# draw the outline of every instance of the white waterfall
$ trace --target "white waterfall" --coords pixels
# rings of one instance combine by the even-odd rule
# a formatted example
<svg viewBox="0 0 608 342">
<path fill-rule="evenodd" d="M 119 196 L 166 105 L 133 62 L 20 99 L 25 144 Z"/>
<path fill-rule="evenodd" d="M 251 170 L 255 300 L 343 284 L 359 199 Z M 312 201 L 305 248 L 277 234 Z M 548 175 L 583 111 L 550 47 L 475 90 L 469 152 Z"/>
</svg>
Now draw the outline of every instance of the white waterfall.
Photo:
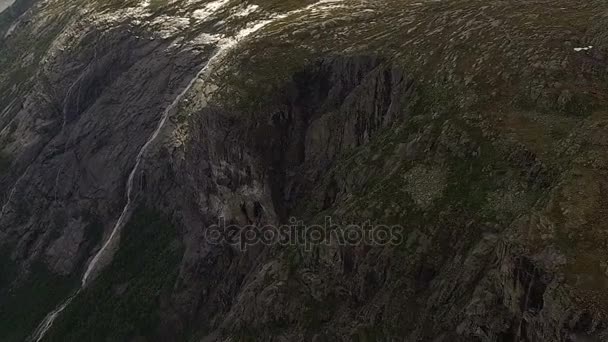
<svg viewBox="0 0 608 342">
<path fill-rule="evenodd" d="M 136 158 L 136 162 L 129 176 L 126 187 L 127 202 L 109 237 L 102 247 L 94 257 L 90 263 L 82 279 L 82 287 L 86 287 L 90 278 L 95 276 L 95 272 L 99 269 L 100 262 L 104 262 L 103 258 L 107 256 L 109 251 L 110 255 L 114 252 L 111 248 L 116 247 L 122 228 L 128 219 L 132 210 L 133 199 L 132 196 L 134 180 L 137 172 L 138 172 L 145 154 L 156 140 L 164 127 L 173 110 L 175 110 L 182 99 L 194 85 L 199 78 L 208 74 L 212 71 L 214 66 L 221 62 L 228 52 L 240 41 L 260 29 L 271 21 L 269 20 L 257 23 L 242 30 L 236 37 L 232 38 L 223 39 L 220 43 L 214 55 L 210 58 L 206 64 L 195 76 L 186 87 L 165 110 L 159 123 L 156 129 L 152 135 L 140 150 Z"/>
<path fill-rule="evenodd" d="M 80 288 L 77 292 L 72 295 L 58 307 L 46 316 L 44 320 L 40 324 L 35 331 L 32 336 L 29 340 L 37 342 L 41 340 L 45 335 L 48 330 L 52 325 L 55 320 L 58 316 L 74 299 L 80 293 L 81 289 Z"/>
<path fill-rule="evenodd" d="M 127 201 L 120 216 L 114 226 L 108 238 L 89 264 L 85 273 L 81 281 L 81 288 L 71 296 L 58 307 L 47 315 L 35 331 L 30 340 L 36 342 L 41 341 L 56 319 L 71 303 L 74 299 L 89 283 L 109 261 L 119 245 L 120 233 L 123 227 L 129 218 L 133 208 L 133 187 L 135 177 L 141 166 L 147 152 L 159 136 L 171 115 L 183 98 L 199 79 L 209 75 L 215 66 L 222 61 L 229 51 L 236 46 L 238 42 L 244 39 L 273 21 L 271 20 L 265 20 L 248 26 L 240 32 L 234 37 L 222 39 L 215 53 L 206 64 L 195 76 L 185 88 L 164 111 L 156 129 L 140 150 L 136 158 L 136 162 L 129 175 L 126 187 L 126 193 Z"/>
<path fill-rule="evenodd" d="M 184 89 L 165 110 L 154 132 L 140 150 L 136 158 L 135 164 L 129 175 L 126 187 L 126 193 L 127 201 L 108 238 L 90 262 L 82 279 L 80 288 L 60 305 L 46 316 L 29 339 L 29 341 L 38 342 L 42 340 L 57 318 L 87 286 L 91 282 L 104 266 L 108 264 L 119 245 L 120 234 L 123 227 L 128 220 L 133 210 L 133 188 L 135 176 L 139 171 L 147 152 L 159 137 L 169 118 L 177 108 L 180 102 L 191 89 L 199 79 L 205 80 L 211 73 L 216 65 L 222 62 L 228 53 L 241 41 L 274 21 L 286 18 L 290 15 L 310 11 L 314 14 L 321 13 L 325 10 L 334 7 L 344 0 L 320 0 L 318 2 L 300 9 L 274 16 L 269 19 L 252 23 L 243 29 L 233 37 L 223 38 L 219 43 L 215 54 L 209 59 L 204 67 L 198 72 Z M 223 3 L 221 7 L 228 2 L 220 0 L 217 3 Z M 10 202 L 11 195 L 5 206 Z M 2 208 L 2 215 L 6 208 Z M 212 9 L 216 10 L 220 7 Z"/>
</svg>

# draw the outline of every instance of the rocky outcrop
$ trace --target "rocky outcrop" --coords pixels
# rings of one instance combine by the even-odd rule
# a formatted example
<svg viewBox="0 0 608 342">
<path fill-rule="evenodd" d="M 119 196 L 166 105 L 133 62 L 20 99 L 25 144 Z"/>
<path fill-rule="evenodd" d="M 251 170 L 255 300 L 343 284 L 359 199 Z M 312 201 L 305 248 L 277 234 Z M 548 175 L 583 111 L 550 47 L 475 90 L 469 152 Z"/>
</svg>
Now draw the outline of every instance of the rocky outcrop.
<svg viewBox="0 0 608 342">
<path fill-rule="evenodd" d="M 170 162 L 167 166 L 153 167 L 145 173 L 146 183 L 154 197 L 151 203 L 164 203 L 165 208 L 174 208 L 177 200 L 181 208 L 180 215 L 185 227 L 191 227 L 185 234 L 186 251 L 180 273 L 180 291 L 175 293 L 177 317 L 183 322 L 213 321 L 213 317 L 236 306 L 246 305 L 232 303 L 249 280 L 264 285 L 257 274 L 258 267 L 268 268 L 265 262 L 273 253 L 271 248 L 258 247 L 245 251 L 239 251 L 233 246 L 208 244 L 204 238 L 205 228 L 223 218 L 229 224 L 279 224 L 287 220 L 293 207 L 307 194 L 304 190 L 319 180 L 322 174 L 344 150 L 363 145 L 379 131 L 407 117 L 407 102 L 415 99 L 412 83 L 401 71 L 375 58 L 363 57 L 322 59 L 307 71 L 297 75 L 271 103 L 272 108 L 251 114 L 233 113 L 210 107 L 197 114 L 191 129 L 193 133 L 182 158 L 174 151 L 159 152 L 166 158 L 158 158 Z M 318 149 L 331 144 L 333 149 L 319 154 Z M 167 183 L 167 178 L 183 180 L 179 183 Z M 191 299 L 201 293 L 207 294 L 196 301 Z M 282 268 L 278 261 L 268 261 Z"/>
<path fill-rule="evenodd" d="M 543 21 L 547 5 L 535 0 L 507 3 L 456 1 L 405 4 L 399 1 L 306 3 L 175 1 L 85 3 L 54 0 L 23 5 L 23 10 L 0 14 L 0 202 L 0 270 L 7 270 L 0 283 L 0 322 L 20 321 L 17 330 L 0 325 L 0 339 L 23 341 L 54 307 L 73 297 L 45 336 L 45 340 L 206 341 L 268 340 L 273 341 L 600 341 L 608 339 L 606 321 L 605 199 L 606 177 L 605 70 L 602 66 L 606 31 L 598 0 L 579 5 L 574 16 L 569 2 L 559 0 L 548 12 L 571 29 Z M 293 224 L 295 220 L 307 226 L 324 225 L 321 234 L 345 232 L 351 224 L 392 228 L 392 240 L 376 243 L 333 240 L 326 243 L 246 243 L 209 238 L 220 222 L 244 232 L 249 228 Z M 125 185 L 141 151 L 171 103 L 176 105 L 134 174 L 133 208 L 115 253 L 104 270 L 79 293 L 75 284 L 112 231 L 126 202 Z M 49 44 L 28 43 L 37 35 Z M 218 55 L 219 46 L 233 47 Z M 202 68 L 215 55 L 211 68 Z"/>
<path fill-rule="evenodd" d="M 16 254 L 35 258 L 45 249 L 51 235 L 60 235 L 59 241 L 67 240 L 78 248 L 65 257 L 74 261 L 85 256 L 87 246 L 74 236 L 75 231 L 87 229 L 89 237 L 94 223 L 110 224 L 114 213 L 121 204 L 126 173 L 140 147 L 144 144 L 163 110 L 186 83 L 186 76 L 196 72 L 201 55 L 197 53 L 174 54 L 167 51 L 168 45 L 161 42 L 134 40 L 132 35 L 124 26 L 102 34 L 94 31 L 82 37 L 82 49 L 75 54 L 65 54 L 47 62 L 46 79 L 39 82 L 7 129 L 3 131 L 4 151 L 16 156 L 11 165 L 11 171 L 3 176 L 5 192 L 2 218 L 7 243 L 17 243 Z M 52 265 L 66 263 L 52 251 L 64 253 L 75 247 L 54 246 L 48 252 Z M 74 268 L 57 266 L 57 272 L 72 272 Z M 152 100 L 142 95 L 149 93 L 159 94 Z M 26 231 L 28 238 L 18 235 Z"/>
</svg>

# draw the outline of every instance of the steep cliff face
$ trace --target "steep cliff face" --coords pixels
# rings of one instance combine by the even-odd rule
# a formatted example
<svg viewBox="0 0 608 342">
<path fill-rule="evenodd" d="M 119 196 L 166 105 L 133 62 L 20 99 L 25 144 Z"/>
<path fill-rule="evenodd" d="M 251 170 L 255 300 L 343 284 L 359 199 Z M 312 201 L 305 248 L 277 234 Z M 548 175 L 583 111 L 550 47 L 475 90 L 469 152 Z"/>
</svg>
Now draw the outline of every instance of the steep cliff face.
<svg viewBox="0 0 608 342">
<path fill-rule="evenodd" d="M 19 0 L 0 14 L 0 282 L 0 341 L 23 341 L 33 336 L 44 341 L 224 341 L 259 340 L 294 341 L 602 341 L 608 338 L 606 234 L 606 92 L 608 13 L 603 1 L 381 1 L 141 1 Z M 209 237 L 219 222 L 239 227 L 293 224 L 294 218 L 308 226 L 321 225 L 322 234 L 344 232 L 352 224 L 395 227 L 392 243 L 257 243 L 245 246 Z"/>
</svg>

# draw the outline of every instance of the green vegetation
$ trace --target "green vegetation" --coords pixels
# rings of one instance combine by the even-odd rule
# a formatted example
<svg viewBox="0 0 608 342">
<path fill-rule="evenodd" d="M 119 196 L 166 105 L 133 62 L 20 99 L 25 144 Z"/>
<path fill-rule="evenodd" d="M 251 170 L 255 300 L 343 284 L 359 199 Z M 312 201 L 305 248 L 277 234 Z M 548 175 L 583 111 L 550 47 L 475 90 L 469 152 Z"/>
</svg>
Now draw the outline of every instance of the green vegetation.
<svg viewBox="0 0 608 342">
<path fill-rule="evenodd" d="M 5 174 L 9 171 L 12 161 L 10 157 L 7 154 L 0 151 L 0 176 L 4 175 Z"/>
<path fill-rule="evenodd" d="M 586 39 L 578 32 L 589 32 L 586 21 L 599 1 L 590 1 L 574 9 L 564 0 L 559 0 L 560 20 L 572 27 L 565 29 L 553 23 L 552 8 L 536 8 L 533 2 L 512 8 L 497 2 L 489 4 L 480 0 L 421 3 L 390 0 L 365 4 L 355 10 L 336 10 L 337 16 L 300 13 L 268 25 L 261 34 L 242 42 L 224 62 L 214 83 L 221 88 L 217 97 L 224 110 L 231 106 L 249 115 L 264 115 L 289 78 L 311 64 L 320 56 L 385 54 L 417 81 L 422 98 L 403 125 L 378 132 L 369 144 L 345 152 L 298 210 L 298 215 L 309 221 L 321 220 L 326 215 L 337 215 L 344 223 L 371 220 L 378 223 L 399 224 L 422 233 L 433 245 L 420 253 L 436 257 L 426 262 L 430 267 L 442 265 L 437 259 L 452 256 L 451 249 L 465 249 L 489 226 L 505 227 L 524 210 L 502 206 L 505 194 L 526 193 L 514 200 L 526 211 L 533 207 L 542 192 L 530 180 L 531 166 L 509 160 L 514 149 L 529 150 L 535 159 L 539 154 L 534 145 L 544 134 L 536 134 L 527 121 L 520 128 L 511 122 L 496 127 L 492 124 L 515 117 L 510 111 L 546 112 L 586 121 L 603 98 L 593 95 L 606 88 L 605 73 L 578 67 L 582 64 L 567 44 Z M 125 229 L 123 241 L 114 261 L 92 286 L 80 295 L 63 314 L 47 338 L 54 341 L 123 340 L 155 335 L 160 302 L 175 281 L 181 251 L 172 226 L 156 213 L 140 210 Z M 0 298 L 0 340 L 18 340 L 70 291 L 44 271 L 37 271 L 11 292 L 6 290 L 14 277 L 14 264 L 0 264 Z M 7 99 L 16 97 L 12 86 L 29 84 L 49 46 L 75 12 L 63 14 L 54 10 L 76 8 L 77 1 L 68 1 L 69 5 L 52 9 L 54 27 L 45 31 L 36 44 L 24 29 L 11 38 L 10 50 L 0 43 L 0 80 L 7 80 L 0 92 Z M 589 246 L 602 231 L 575 232 L 572 227 L 558 227 L 556 234 L 559 249 L 575 255 Z M 567 273 L 576 275 L 578 269 L 597 276 L 588 282 L 603 291 L 605 270 L 594 255 L 584 256 Z M 312 302 L 304 311 L 304 324 L 313 329 L 323 326 L 322 315 L 339 303 Z M 249 0 L 267 11 L 283 12 L 309 5 L 314 0 Z M 327 208 L 318 198 L 335 178 L 342 182 L 349 196 Z M 428 174 L 438 174 L 438 195 L 421 205 L 415 194 L 426 185 L 413 184 Z M 551 125 L 562 121 L 547 116 L 547 125 L 552 138 L 545 146 L 568 137 L 571 125 Z M 135 0 L 95 0 L 96 11 L 109 11 L 137 4 Z M 293 277 L 305 261 L 299 250 L 286 250 L 286 262 Z M 151 0 L 154 15 L 179 13 L 179 3 L 169 7 L 166 0 Z M 404 147 L 420 138 L 423 145 L 416 160 L 407 159 Z M 211 31 L 216 23 L 204 23 L 180 33 L 195 38 L 199 33 Z M 378 340 L 381 332 L 370 329 L 356 334 L 359 341 Z M 0 155 L 0 175 L 10 167 L 10 157 Z M 233 19 L 225 25 L 235 29 L 246 24 L 246 19 Z M 22 51 L 32 51 L 30 63 L 21 64 L 26 58 Z M 84 53 L 82 41 L 71 48 Z M 605 246 L 595 245 L 598 257 Z M 17 328 L 2 336 L 18 320 Z M 242 333 L 255 339 L 256 331 Z M 0 32 L 9 23 L 0 21 Z M 598 217 L 603 219 L 606 212 L 598 210 Z M 540 240 L 538 246 L 544 248 L 548 244 Z M 17 313 L 7 318 L 6 312 Z M 413 255 L 407 262 L 422 255 Z"/>
<path fill-rule="evenodd" d="M 54 275 L 42 264 L 37 264 L 32 267 L 31 272 L 26 279 L 13 287 L 9 286 L 16 275 L 16 266 L 10 260 L 7 255 L 0 255 L 0 340 L 4 342 L 21 342 L 25 340 L 48 313 L 62 301 L 74 289 L 77 280 L 73 278 Z"/>
<path fill-rule="evenodd" d="M 80 294 L 66 310 L 49 333 L 46 341 L 125 341 L 140 336 L 152 336 L 158 331 L 160 299 L 170 291 L 175 281 L 182 252 L 174 227 L 157 213 L 149 210 L 138 210 L 128 225 L 124 229 L 120 248 L 111 264 L 90 287 Z"/>
<path fill-rule="evenodd" d="M 11 259 L 9 253 L 2 250 L 0 250 L 0 297 L 5 294 L 8 293 L 9 287 L 15 278 L 17 273 L 16 274 L 17 269 L 15 264 Z"/>
<path fill-rule="evenodd" d="M 16 0 L 11 7 L 0 14 L 0 37 L 2 37 L 13 21 L 17 18 L 34 4 L 36 0 Z"/>
<path fill-rule="evenodd" d="M 383 332 L 380 327 L 366 327 L 362 328 L 359 328 L 356 334 L 351 337 L 353 342 L 375 342 L 388 341 L 390 340 Z"/>
<path fill-rule="evenodd" d="M 297 215 L 306 221 L 314 223 L 322 222 L 327 214 L 342 223 L 370 221 L 379 224 L 396 224 L 404 227 L 406 236 L 413 231 L 419 231 L 432 239 L 438 255 L 450 255 L 447 251 L 453 248 L 468 248 L 453 241 L 475 241 L 488 226 L 506 227 L 519 213 L 520 208 L 530 209 L 536 203 L 542 193 L 524 177 L 529 171 L 508 160 L 508 147 L 498 145 L 483 133 L 481 128 L 474 122 L 463 119 L 453 102 L 441 93 L 428 88 L 420 88 L 420 100 L 414 105 L 411 118 L 401 125 L 380 131 L 368 144 L 343 153 L 324 178 L 297 210 Z M 436 198 L 432 198 L 428 206 L 420 206 L 413 197 L 411 180 L 420 180 L 424 184 L 426 173 L 420 174 L 420 170 L 429 170 L 446 176 L 440 182 L 445 182 Z M 322 211 L 322 203 L 315 196 L 322 194 L 333 178 L 348 184 L 349 196 L 343 199 L 334 207 Z M 413 159 L 403 158 L 404 149 L 411 141 L 420 138 L 422 146 L 433 146 Z M 501 206 L 503 197 L 518 191 L 527 195 L 516 198 L 518 206 L 509 207 Z M 408 245 L 403 244 L 403 251 L 407 253 Z"/>
<path fill-rule="evenodd" d="M 162 8 L 168 4 L 168 0 L 151 0 L 150 5 L 150 6 L 154 12 L 155 11 L 158 10 Z"/>
<path fill-rule="evenodd" d="M 238 57 L 238 65 L 233 66 L 242 72 L 236 73 L 219 74 L 213 82 L 221 86 L 219 94 L 223 106 L 231 106 L 237 110 L 245 112 L 258 111 L 274 99 L 291 77 L 295 74 L 303 70 L 313 62 L 316 55 L 309 50 L 294 43 L 283 42 L 275 40 L 262 40 L 258 41 L 247 41 L 243 43 L 243 49 L 233 53 L 232 57 L 227 60 L 233 60 Z M 266 63 L 270 58 L 273 63 Z M 242 58 L 244 53 L 248 58 Z"/>
<path fill-rule="evenodd" d="M 269 11 L 280 12 L 285 12 L 295 10 L 314 3 L 318 0 L 249 0 L 250 3 L 257 5 Z"/>
</svg>

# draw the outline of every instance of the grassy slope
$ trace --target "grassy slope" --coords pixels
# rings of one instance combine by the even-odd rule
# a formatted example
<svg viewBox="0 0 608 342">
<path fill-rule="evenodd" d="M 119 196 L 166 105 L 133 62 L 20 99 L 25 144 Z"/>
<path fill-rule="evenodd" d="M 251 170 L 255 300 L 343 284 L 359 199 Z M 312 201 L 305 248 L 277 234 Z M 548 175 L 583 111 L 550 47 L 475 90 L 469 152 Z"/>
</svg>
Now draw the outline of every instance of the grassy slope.
<svg viewBox="0 0 608 342">
<path fill-rule="evenodd" d="M 586 33 L 603 3 L 598 1 L 515 1 L 506 3 L 501 1 L 469 1 L 455 0 L 429 3 L 422 6 L 414 5 L 417 1 L 385 0 L 366 5 L 377 12 L 371 15 L 361 11 L 359 17 L 337 16 L 329 23 L 319 18 L 309 18 L 301 23 L 279 23 L 268 28 L 265 35 L 235 53 L 234 66 L 226 69 L 230 75 L 218 76 L 226 94 L 238 94 L 238 105 L 250 109 L 259 107 L 256 101 L 280 87 L 285 79 L 319 55 L 348 53 L 383 54 L 393 58 L 429 89 L 424 94 L 428 99 L 439 93 L 459 100 L 455 107 L 475 107 L 474 113 L 484 116 L 480 122 L 466 123 L 461 128 L 484 133 L 475 135 L 476 143 L 489 151 L 494 147 L 487 137 L 498 133 L 512 144 L 522 144 L 540 156 L 548 163 L 563 162 L 555 143 L 574 125 L 583 121 L 604 120 L 603 114 L 597 112 L 606 106 L 601 89 L 606 89 L 605 80 L 597 67 L 581 54 L 574 54 L 572 47 L 589 44 Z M 488 193 L 496 191 L 499 186 L 489 181 L 486 167 L 496 171 L 504 170 L 503 161 L 477 159 L 452 159 L 448 177 L 450 181 L 444 202 L 431 209 L 440 214 L 451 200 L 461 202 L 470 214 L 486 214 Z M 364 207 L 371 201 L 380 209 L 390 204 L 389 198 L 402 198 L 404 203 L 398 204 L 405 216 L 395 220 L 411 219 L 421 215 L 420 222 L 426 223 L 427 218 L 414 207 L 406 193 L 388 197 L 387 191 L 404 188 L 403 179 L 397 176 L 370 180 L 368 186 L 345 206 Z M 605 240 L 598 241 L 596 233 L 599 223 L 593 229 L 569 235 L 568 227 L 563 227 L 566 232 L 555 239 L 574 253 L 572 271 L 586 273 L 589 268 L 598 278 L 599 252 Z M 81 337 L 94 323 L 76 319 L 79 310 L 85 310 L 87 304 L 99 299 L 85 294 L 59 324 L 52 336 L 56 339 Z M 122 308 L 121 314 L 126 315 L 140 305 L 117 304 L 111 286 L 127 282 L 125 270 L 132 266 L 118 266 L 118 274 L 124 278 L 101 279 L 91 292 Z M 143 302 L 142 314 L 128 323 L 113 321 L 106 331 L 115 331 L 120 337 L 140 330 L 152 304 Z M 407 140 L 405 136 L 390 132 L 373 147 L 375 152 L 391 154 L 391 148 Z M 111 309 L 103 305 L 92 317 L 106 319 Z M 578 261 L 576 253 L 590 245 L 592 254 Z M 126 297 L 131 304 L 142 300 L 127 287 Z M 460 118 L 465 111 L 446 112 L 447 119 Z M 589 215 L 596 220 L 604 213 L 598 209 Z M 369 170 L 376 161 L 370 160 L 361 172 Z M 271 1 L 260 4 L 273 9 L 277 3 Z M 399 172 L 404 173 L 413 166 L 404 164 Z M 370 157 L 365 150 L 359 158 L 365 161 Z M 523 118 L 529 118 L 524 130 L 521 124 Z M 161 285 L 155 284 L 150 291 L 155 292 Z M 556 215 L 555 220 L 564 222 L 565 218 Z M 597 181 L 598 175 L 591 174 L 591 181 Z M 480 158 L 490 156 L 491 152 L 484 152 Z M 136 288 L 148 285 L 137 282 Z M 602 287 L 592 290 L 601 293 Z M 579 265 L 593 265 L 582 269 Z M 239 75 L 231 70 L 242 70 Z M 335 173 L 342 172 L 337 165 Z"/>
<path fill-rule="evenodd" d="M 270 25 L 258 39 L 234 54 L 234 68 L 246 71 L 246 75 L 226 74 L 222 80 L 233 86 L 226 93 L 241 89 L 243 81 L 253 78 L 254 83 L 270 86 L 292 74 L 295 65 L 304 65 L 310 60 L 303 50 L 315 55 L 330 54 L 379 54 L 395 60 L 416 76 L 417 81 L 433 84 L 460 97 L 461 105 L 491 101 L 535 107 L 540 106 L 549 110 L 570 113 L 588 112 L 590 103 L 605 100 L 600 91 L 605 84 L 605 80 L 592 77 L 598 70 L 574 52 L 573 47 L 590 45 L 590 37 L 584 35 L 603 8 L 603 2 L 559 1 L 550 5 L 545 1 L 470 1 L 456 0 L 426 3 L 422 5 L 416 1 L 383 0 L 372 2 L 348 2 L 350 9 L 337 8 L 327 17 L 309 12 L 304 12 Z"/>
<path fill-rule="evenodd" d="M 68 295 L 75 286 L 77 280 L 73 278 L 57 276 L 52 274 L 42 265 L 37 265 L 33 267 L 30 274 L 25 280 L 9 290 L 9 286 L 16 274 L 14 266 L 10 264 L 10 258 L 6 255 L 0 255 L 2 262 L 0 269 L 2 276 L 0 280 L 0 339 L 4 342 L 20 342 L 25 340 L 45 316 L 49 312 Z"/>
<path fill-rule="evenodd" d="M 340 170 L 338 165 L 332 172 L 337 179 L 352 174 L 370 174 L 366 187 L 343 205 L 342 212 L 358 215 L 377 209 L 373 217 L 384 221 L 387 207 L 395 206 L 402 216 L 394 218 L 398 222 L 415 222 L 421 225 L 434 224 L 441 216 L 491 221 L 499 216 L 504 228 L 516 214 L 539 215 L 550 224 L 536 224 L 533 219 L 516 231 L 516 241 L 532 254 L 556 248 L 567 257 L 567 263 L 556 271 L 567 271 L 566 284 L 585 307 L 604 312 L 608 306 L 605 253 L 608 240 L 604 234 L 606 211 L 601 194 L 608 188 L 607 159 L 598 152 L 608 132 L 606 59 L 602 56 L 608 24 L 601 15 L 605 12 L 605 3 L 598 1 L 467 1 L 457 0 L 425 3 L 388 0 L 368 3 L 351 2 L 353 8 L 360 4 L 369 11 L 337 9 L 333 20 L 303 13 L 298 19 L 271 24 L 261 36 L 235 51 L 231 66 L 217 76 L 217 83 L 223 86 L 218 97 L 223 105 L 234 106 L 241 110 L 255 112 L 264 106 L 263 99 L 271 97 L 294 72 L 303 68 L 318 56 L 330 54 L 376 54 L 387 56 L 409 71 L 422 88 L 421 95 L 427 102 L 436 102 L 437 110 L 454 109 L 444 114 L 443 119 L 459 124 L 462 130 L 470 132 L 475 144 L 483 151 L 479 157 L 466 159 L 449 157 L 448 187 L 441 202 L 425 212 L 415 209 L 404 189 L 406 185 L 402 177 L 413 165 L 401 165 L 395 176 L 386 175 L 374 180 L 375 165 L 391 159 L 396 144 L 408 141 L 397 132 L 388 132 L 372 150 L 361 150 L 359 159 Z M 513 163 L 511 153 L 525 152 L 552 174 L 550 188 L 536 188 L 525 180 L 533 172 Z M 523 194 L 519 203 L 526 211 L 510 211 L 490 202 L 510 191 Z M 417 114 L 432 120 L 422 123 L 422 128 L 437 125 L 432 108 L 421 108 Z M 573 48 L 594 44 L 594 51 L 579 53 Z M 576 190 L 585 188 L 591 196 L 583 196 Z M 380 158 L 365 164 L 365 160 L 379 154 Z M 313 215 L 319 208 L 309 208 L 308 215 Z M 502 174 L 519 175 L 505 180 Z M 450 99 L 450 104 L 433 99 Z M 514 184 L 516 190 L 502 188 Z M 355 13 L 350 17 L 339 13 Z"/>
<path fill-rule="evenodd" d="M 171 291 L 176 278 L 179 262 L 182 254 L 180 244 L 176 239 L 176 232 L 170 223 L 154 212 L 146 210 L 139 210 L 124 229 L 120 249 L 111 264 L 88 289 L 79 295 L 64 313 L 47 336 L 46 341 L 123 341 L 139 336 L 154 336 L 159 323 L 158 310 L 162 297 Z"/>
</svg>

